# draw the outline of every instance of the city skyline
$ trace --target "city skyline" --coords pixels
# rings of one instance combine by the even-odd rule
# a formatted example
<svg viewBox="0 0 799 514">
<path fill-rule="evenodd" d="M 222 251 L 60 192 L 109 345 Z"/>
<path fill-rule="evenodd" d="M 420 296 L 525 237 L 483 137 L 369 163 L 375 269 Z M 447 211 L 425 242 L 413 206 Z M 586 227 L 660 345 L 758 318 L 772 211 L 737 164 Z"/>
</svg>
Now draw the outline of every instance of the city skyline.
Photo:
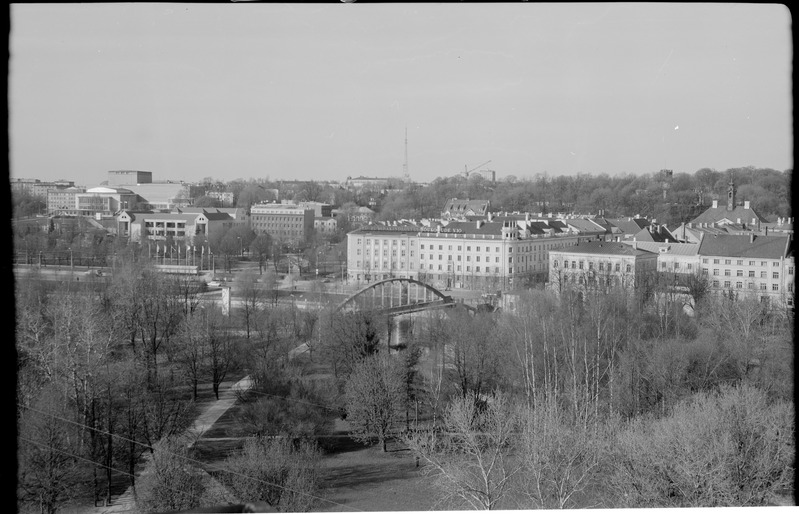
<svg viewBox="0 0 799 514">
<path fill-rule="evenodd" d="M 406 129 L 409 176 L 419 182 L 457 174 L 488 161 L 499 179 L 508 176 L 651 173 L 666 168 L 691 174 L 704 166 L 721 170 L 749 165 L 780 170 L 793 168 L 792 48 L 790 11 L 782 5 L 749 4 L 230 4 L 15 4 L 10 7 L 9 140 L 11 178 L 67 179 L 90 186 L 106 180 L 108 170 L 133 169 L 152 171 L 154 180 L 181 180 L 257 178 L 344 181 L 348 176 L 401 177 L 404 171 Z"/>
</svg>

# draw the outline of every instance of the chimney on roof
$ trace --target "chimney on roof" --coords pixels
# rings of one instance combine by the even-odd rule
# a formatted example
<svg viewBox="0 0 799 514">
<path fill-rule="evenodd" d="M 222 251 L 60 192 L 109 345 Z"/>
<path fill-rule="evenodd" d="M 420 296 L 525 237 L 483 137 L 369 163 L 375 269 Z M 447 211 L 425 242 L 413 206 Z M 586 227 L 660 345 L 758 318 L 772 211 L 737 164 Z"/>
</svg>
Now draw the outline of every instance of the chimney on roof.
<svg viewBox="0 0 799 514">
<path fill-rule="evenodd" d="M 487 213 L 487 218 L 489 222 L 493 221 L 493 214 L 490 212 Z"/>
<path fill-rule="evenodd" d="M 718 200 L 713 200 L 712 204 L 712 208 L 716 209 L 717 207 L 718 209 Z"/>
<path fill-rule="evenodd" d="M 754 242 L 754 233 L 752 233 L 754 232 L 750 233 L 750 244 Z"/>
<path fill-rule="evenodd" d="M 476 223 L 476 229 L 480 229 L 483 223 L 483 220 L 477 220 Z"/>
<path fill-rule="evenodd" d="M 746 209 L 750 209 L 750 201 L 744 201 L 744 208 Z"/>
</svg>

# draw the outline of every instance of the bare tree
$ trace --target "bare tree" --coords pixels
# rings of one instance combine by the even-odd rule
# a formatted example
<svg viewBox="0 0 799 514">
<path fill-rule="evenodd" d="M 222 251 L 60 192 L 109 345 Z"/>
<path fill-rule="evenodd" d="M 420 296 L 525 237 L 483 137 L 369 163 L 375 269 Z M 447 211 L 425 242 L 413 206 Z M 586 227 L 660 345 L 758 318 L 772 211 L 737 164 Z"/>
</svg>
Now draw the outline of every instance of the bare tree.
<svg viewBox="0 0 799 514">
<path fill-rule="evenodd" d="M 446 432 L 428 431 L 412 433 L 405 442 L 427 464 L 422 471 L 433 478 L 445 501 L 453 502 L 456 507 L 464 505 L 474 509 L 491 510 L 501 508 L 512 487 L 513 479 L 522 468 L 522 461 L 513 455 L 516 447 L 514 441 L 519 428 L 519 411 L 502 393 L 485 400 L 472 391 L 454 399 L 447 408 L 444 419 Z"/>
<path fill-rule="evenodd" d="M 308 512 L 317 506 L 320 479 L 318 468 L 320 453 L 313 443 L 305 442 L 295 445 L 287 438 L 250 438 L 245 441 L 241 451 L 226 460 L 224 470 L 219 473 L 220 480 L 228 486 L 242 502 L 264 502 L 282 512 Z"/>
<path fill-rule="evenodd" d="M 80 484 L 86 479 L 88 470 L 83 460 L 88 456 L 80 451 L 81 438 L 67 398 L 57 387 L 47 386 L 37 400 L 20 412 L 19 423 L 19 444 L 17 474 L 18 500 L 23 504 L 34 505 L 43 513 L 54 514 L 67 502 L 81 493 Z"/>
<path fill-rule="evenodd" d="M 347 380 L 345 388 L 345 395 L 347 419 L 351 426 L 353 435 L 357 440 L 367 443 L 377 439 L 382 446 L 383 452 L 387 451 L 387 440 L 393 433 L 395 425 L 402 411 L 404 401 L 403 388 L 404 388 L 402 363 L 382 354 L 378 354 L 361 360 L 354 368 Z"/>
</svg>

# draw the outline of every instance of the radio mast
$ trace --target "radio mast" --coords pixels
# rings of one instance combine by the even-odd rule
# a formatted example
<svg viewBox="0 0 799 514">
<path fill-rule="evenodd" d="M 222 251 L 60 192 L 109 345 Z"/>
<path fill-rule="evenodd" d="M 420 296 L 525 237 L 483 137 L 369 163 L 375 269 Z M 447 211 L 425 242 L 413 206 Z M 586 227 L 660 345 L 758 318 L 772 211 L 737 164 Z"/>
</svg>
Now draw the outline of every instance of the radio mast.
<svg viewBox="0 0 799 514">
<path fill-rule="evenodd" d="M 403 178 L 406 184 L 410 184 L 411 180 L 410 179 L 408 167 L 408 148 L 407 129 L 407 125 L 405 128 L 405 148 L 404 155 L 403 174 Z"/>
</svg>

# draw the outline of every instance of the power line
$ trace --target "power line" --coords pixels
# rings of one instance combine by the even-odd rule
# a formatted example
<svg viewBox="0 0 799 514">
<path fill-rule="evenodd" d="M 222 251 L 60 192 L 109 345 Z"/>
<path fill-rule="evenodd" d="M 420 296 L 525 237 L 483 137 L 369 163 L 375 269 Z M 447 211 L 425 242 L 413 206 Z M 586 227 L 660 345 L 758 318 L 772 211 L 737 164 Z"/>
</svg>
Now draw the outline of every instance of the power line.
<svg viewBox="0 0 799 514">
<path fill-rule="evenodd" d="M 312 494 L 294 490 L 279 484 L 269 482 L 258 478 L 254 478 L 244 474 L 226 468 L 222 468 L 218 471 L 229 473 L 233 475 L 259 482 L 263 484 L 279 488 L 292 493 L 301 495 L 318 500 L 349 509 L 350 507 L 325 498 L 319 497 Z M 53 414 L 41 411 L 32 407 L 20 406 L 38 413 L 49 416 L 56 420 L 68 423 L 106 435 L 112 435 L 118 439 L 140 445 L 154 452 L 154 448 L 148 444 L 126 438 L 117 434 L 113 434 L 103 430 L 91 427 L 87 425 L 60 417 Z M 172 456 L 180 458 L 201 468 L 204 463 L 195 459 L 170 452 L 163 449 L 158 450 Z M 84 459 L 76 455 L 72 455 L 76 458 Z M 101 466 L 102 464 L 87 461 Z M 52 448 L 54 450 L 61 451 L 55 448 Z"/>
</svg>

